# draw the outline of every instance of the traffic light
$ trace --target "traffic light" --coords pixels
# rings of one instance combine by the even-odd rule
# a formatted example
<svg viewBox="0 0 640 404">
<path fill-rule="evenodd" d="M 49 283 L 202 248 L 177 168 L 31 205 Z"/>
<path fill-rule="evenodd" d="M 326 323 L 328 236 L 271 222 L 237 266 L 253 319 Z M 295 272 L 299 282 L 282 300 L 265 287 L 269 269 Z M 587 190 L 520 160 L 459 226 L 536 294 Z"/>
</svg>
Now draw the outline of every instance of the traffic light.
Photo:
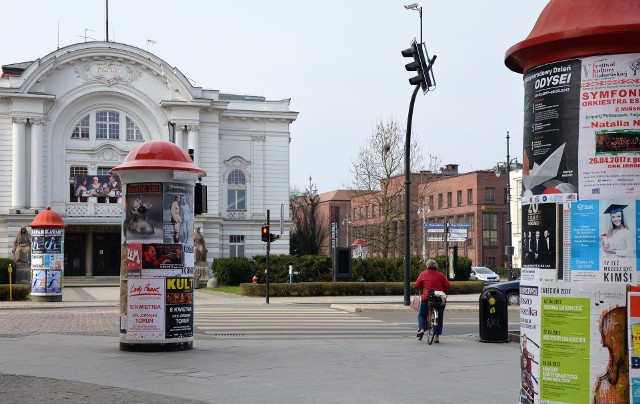
<svg viewBox="0 0 640 404">
<path fill-rule="evenodd" d="M 272 241 L 270 239 L 269 226 L 263 226 L 261 232 L 261 240 L 264 242 L 268 242 Z"/>
<path fill-rule="evenodd" d="M 269 240 L 270 242 L 274 242 L 276 240 L 280 238 L 280 236 L 279 235 L 271 234 L 273 233 L 269 234 Z"/>
<path fill-rule="evenodd" d="M 406 49 L 401 52 L 404 57 L 413 57 L 414 61 L 405 65 L 406 71 L 416 71 L 417 76 L 410 78 L 409 81 L 411 85 L 420 85 L 425 94 L 429 89 L 435 85 L 435 81 L 431 69 L 431 65 L 435 62 L 436 56 L 429 60 L 424 49 L 424 44 L 422 43 L 418 44 L 415 39 L 411 42 L 411 47 Z"/>
</svg>

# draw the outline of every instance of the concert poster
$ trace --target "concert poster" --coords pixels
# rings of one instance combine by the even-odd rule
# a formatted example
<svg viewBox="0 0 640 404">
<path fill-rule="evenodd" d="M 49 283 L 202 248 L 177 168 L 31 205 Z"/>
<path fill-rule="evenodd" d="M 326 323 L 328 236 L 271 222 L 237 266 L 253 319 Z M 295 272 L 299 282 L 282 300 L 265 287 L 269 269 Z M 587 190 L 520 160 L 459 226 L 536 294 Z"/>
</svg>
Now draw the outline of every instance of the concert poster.
<svg viewBox="0 0 640 404">
<path fill-rule="evenodd" d="M 163 243 L 162 210 L 162 183 L 134 183 L 132 184 L 127 184 L 127 188 L 125 202 L 125 219 L 123 227 L 126 242 L 151 243 Z"/>
</svg>

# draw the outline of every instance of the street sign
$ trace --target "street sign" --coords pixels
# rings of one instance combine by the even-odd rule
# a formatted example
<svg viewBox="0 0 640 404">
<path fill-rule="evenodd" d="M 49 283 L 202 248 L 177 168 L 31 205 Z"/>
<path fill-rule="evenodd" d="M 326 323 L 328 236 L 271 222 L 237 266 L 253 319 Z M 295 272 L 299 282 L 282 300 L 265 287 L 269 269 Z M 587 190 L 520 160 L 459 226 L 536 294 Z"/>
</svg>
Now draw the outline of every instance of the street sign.
<svg viewBox="0 0 640 404">
<path fill-rule="evenodd" d="M 449 223 L 448 226 L 451 229 L 457 228 L 458 229 L 468 229 L 472 226 L 471 225 L 470 223 Z"/>
</svg>

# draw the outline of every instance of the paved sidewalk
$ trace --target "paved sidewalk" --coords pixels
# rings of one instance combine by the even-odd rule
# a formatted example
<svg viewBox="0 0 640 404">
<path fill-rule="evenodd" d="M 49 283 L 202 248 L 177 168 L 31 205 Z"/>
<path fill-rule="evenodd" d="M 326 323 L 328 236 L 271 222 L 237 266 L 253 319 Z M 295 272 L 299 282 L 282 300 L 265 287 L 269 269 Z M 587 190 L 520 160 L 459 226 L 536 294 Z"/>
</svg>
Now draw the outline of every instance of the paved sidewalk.
<svg viewBox="0 0 640 404">
<path fill-rule="evenodd" d="M 118 337 L 92 332 L 90 325 L 76 324 L 72 333 L 6 335 L 0 339 L 0 387 L 3 402 L 38 403 L 42 402 L 95 403 L 111 402 L 128 403 L 294 403 L 388 403 L 411 402 L 440 403 L 502 403 L 517 402 L 519 383 L 519 345 L 515 343 L 481 343 L 476 336 L 447 337 L 439 344 L 428 345 L 409 337 L 345 339 L 322 338 L 250 340 L 246 339 L 223 339 L 197 334 L 194 338 L 194 350 L 166 353 L 136 353 L 120 351 Z M 3 302 L 0 309 L 0 321 L 18 321 L 21 314 L 41 312 L 62 307 L 71 319 L 77 310 L 89 310 L 96 314 L 91 318 L 98 326 L 103 313 L 112 312 L 119 306 L 119 288 L 84 288 L 65 288 L 62 303 L 35 303 Z M 270 305 L 307 304 L 323 304 L 368 310 L 369 306 L 411 310 L 402 304 L 403 296 L 323 297 L 313 298 L 270 298 Z M 251 298 L 197 289 L 195 305 L 249 307 L 266 304 L 266 298 Z M 447 310 L 457 305 L 477 308 L 477 295 L 451 297 Z M 13 326 L 24 327 L 17 322 Z"/>
<path fill-rule="evenodd" d="M 388 311 L 399 311 L 410 310 L 409 306 L 404 306 L 404 296 L 316 296 L 312 297 L 269 297 L 269 304 L 326 304 L 333 308 L 349 312 Z M 63 290 L 63 302 L 45 302 L 41 303 L 29 302 L 0 302 L 0 309 L 7 308 L 42 308 L 65 307 L 102 307 L 119 306 L 119 300 L 120 292 L 119 287 L 68 287 Z M 248 297 L 218 292 L 204 288 L 195 290 L 195 305 L 228 304 L 266 304 L 266 297 Z M 447 310 L 478 310 L 480 294 L 468 294 L 464 295 L 448 295 Z M 510 311 L 517 311 L 518 307 L 509 307 Z"/>
</svg>

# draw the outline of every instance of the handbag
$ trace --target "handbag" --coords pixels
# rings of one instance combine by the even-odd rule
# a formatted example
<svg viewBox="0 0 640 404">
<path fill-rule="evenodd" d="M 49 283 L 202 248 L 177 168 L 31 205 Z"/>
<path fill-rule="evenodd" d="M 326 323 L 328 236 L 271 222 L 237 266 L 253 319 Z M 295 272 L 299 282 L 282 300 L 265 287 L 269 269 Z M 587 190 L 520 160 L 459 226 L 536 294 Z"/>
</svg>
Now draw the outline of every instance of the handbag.
<svg viewBox="0 0 640 404">
<path fill-rule="evenodd" d="M 416 294 L 417 295 L 414 295 L 412 300 L 410 303 L 410 308 L 414 310 L 419 311 L 420 309 L 421 300 L 421 296 Z"/>
</svg>

